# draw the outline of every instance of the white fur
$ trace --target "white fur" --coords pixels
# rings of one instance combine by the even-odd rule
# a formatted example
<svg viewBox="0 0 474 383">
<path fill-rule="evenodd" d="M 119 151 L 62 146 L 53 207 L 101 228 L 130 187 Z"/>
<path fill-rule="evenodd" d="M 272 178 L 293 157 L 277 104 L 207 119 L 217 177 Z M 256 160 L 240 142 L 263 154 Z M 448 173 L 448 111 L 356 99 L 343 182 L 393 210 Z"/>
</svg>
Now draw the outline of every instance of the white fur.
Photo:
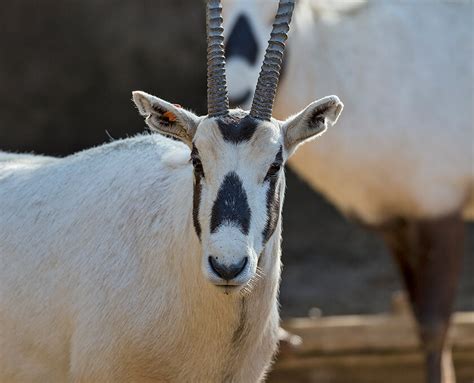
<svg viewBox="0 0 474 383">
<path fill-rule="evenodd" d="M 323 193 L 345 213 L 357 216 L 368 223 L 377 224 L 398 216 L 418 218 L 432 218 L 463 209 L 467 218 L 474 218 L 474 170 L 473 161 L 474 143 L 472 83 L 473 46 L 472 27 L 472 1 L 407 2 L 377 1 L 353 1 L 346 7 L 336 6 L 345 2 L 328 2 L 324 0 L 301 0 L 297 5 L 288 43 L 287 68 L 278 90 L 274 113 L 279 118 L 294 113 L 307 103 L 321 95 L 335 93 L 343 99 L 349 112 L 340 120 L 338 129 L 333 129 L 316 142 L 303 146 L 290 161 L 290 166 L 313 187 Z M 238 16 L 234 13 L 245 11 L 253 25 L 261 25 L 270 15 L 253 5 L 261 13 L 246 11 L 242 5 L 238 9 L 230 0 L 224 4 L 229 20 L 224 19 L 226 33 L 230 32 L 229 23 Z M 268 36 L 270 25 L 258 40 L 263 42 Z M 260 59 L 252 71 L 257 77 Z M 234 70 L 230 58 L 228 71 Z M 238 98 L 244 87 L 240 83 Z M 243 80 L 252 77 L 247 73 Z M 230 85 L 229 90 L 232 97 L 233 89 Z"/>
</svg>

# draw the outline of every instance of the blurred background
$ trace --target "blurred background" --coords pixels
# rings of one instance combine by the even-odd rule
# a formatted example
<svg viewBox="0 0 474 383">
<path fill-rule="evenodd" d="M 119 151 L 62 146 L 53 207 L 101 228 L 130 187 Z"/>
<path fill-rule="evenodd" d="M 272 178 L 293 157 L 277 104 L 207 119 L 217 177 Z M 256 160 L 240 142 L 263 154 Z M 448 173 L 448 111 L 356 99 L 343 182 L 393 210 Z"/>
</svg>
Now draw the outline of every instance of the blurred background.
<svg viewBox="0 0 474 383">
<path fill-rule="evenodd" d="M 145 131 L 144 123 L 131 102 L 131 90 L 141 89 L 202 114 L 206 114 L 206 51 L 203 1 L 179 0 L 169 1 L 65 0 L 18 0 L 1 3 L 0 16 L 0 150 L 62 156 L 112 140 Z M 284 210 L 283 275 L 281 291 L 282 317 L 305 316 L 311 308 L 318 307 L 325 314 L 373 313 L 389 310 L 391 293 L 402 288 L 396 267 L 381 240 L 372 232 L 348 221 L 323 198 L 288 170 L 288 184 Z M 462 279 L 456 306 L 456 310 L 474 310 L 474 225 L 469 223 Z"/>
</svg>

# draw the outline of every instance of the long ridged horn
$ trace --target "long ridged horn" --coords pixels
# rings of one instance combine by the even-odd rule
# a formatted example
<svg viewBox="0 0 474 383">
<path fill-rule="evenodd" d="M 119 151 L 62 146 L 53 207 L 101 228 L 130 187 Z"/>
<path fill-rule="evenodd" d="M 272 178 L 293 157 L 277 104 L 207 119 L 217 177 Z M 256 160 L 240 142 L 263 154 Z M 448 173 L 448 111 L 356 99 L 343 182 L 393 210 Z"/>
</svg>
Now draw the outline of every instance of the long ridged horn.
<svg viewBox="0 0 474 383">
<path fill-rule="evenodd" d="M 207 37 L 207 92 L 208 116 L 211 117 L 221 116 L 227 114 L 229 109 L 229 104 L 227 92 L 225 71 L 224 42 L 222 22 L 222 8 L 220 0 L 208 0 L 206 15 L 207 21 L 206 25 Z"/>
<path fill-rule="evenodd" d="M 250 113 L 251 116 L 262 120 L 271 120 L 273 105 L 279 78 L 280 70 L 290 23 L 295 3 L 295 0 L 280 0 L 268 45 L 257 83 Z"/>
</svg>

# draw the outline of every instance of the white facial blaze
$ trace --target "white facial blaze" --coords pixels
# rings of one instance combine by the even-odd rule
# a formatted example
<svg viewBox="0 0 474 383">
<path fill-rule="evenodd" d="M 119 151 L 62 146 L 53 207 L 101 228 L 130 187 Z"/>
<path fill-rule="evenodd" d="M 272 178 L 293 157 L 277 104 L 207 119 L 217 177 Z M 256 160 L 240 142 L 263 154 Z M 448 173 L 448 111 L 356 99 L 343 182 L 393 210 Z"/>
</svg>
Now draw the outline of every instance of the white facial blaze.
<svg viewBox="0 0 474 383">
<path fill-rule="evenodd" d="M 204 122 L 198 129 L 194 142 L 199 154 L 205 176 L 203 182 L 199 207 L 199 221 L 201 229 L 202 255 L 202 270 L 211 282 L 218 285 L 237 285 L 242 286 L 249 282 L 256 273 L 259 257 L 264 247 L 264 231 L 268 220 L 267 201 L 269 182 L 265 178 L 269 169 L 282 145 L 280 129 L 271 123 L 260 123 L 251 138 L 237 143 L 226 141 L 217 124 Z M 214 265 L 230 268 L 241 263 L 244 258 L 248 258 L 245 268 L 233 278 L 226 280 L 217 274 Z M 210 260 L 213 256 L 214 266 Z"/>
</svg>

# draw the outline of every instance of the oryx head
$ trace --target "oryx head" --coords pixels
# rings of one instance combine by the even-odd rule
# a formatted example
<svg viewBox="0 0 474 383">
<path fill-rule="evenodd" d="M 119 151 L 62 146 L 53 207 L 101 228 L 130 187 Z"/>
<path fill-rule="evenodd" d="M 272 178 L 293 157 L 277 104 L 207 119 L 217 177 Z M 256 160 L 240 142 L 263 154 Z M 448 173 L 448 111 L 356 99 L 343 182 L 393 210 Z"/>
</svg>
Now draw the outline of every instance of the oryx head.
<svg viewBox="0 0 474 383">
<path fill-rule="evenodd" d="M 279 222 L 284 186 L 283 166 L 299 144 L 320 134 L 330 125 L 336 122 L 343 106 L 335 95 L 313 102 L 302 111 L 284 121 L 273 119 L 271 114 L 285 42 L 294 5 L 294 0 L 280 0 L 278 9 L 250 111 L 235 109 L 229 110 L 226 84 L 220 0 L 208 0 L 207 7 L 208 70 L 208 115 L 200 117 L 180 107 L 143 92 L 133 92 L 133 99 L 150 128 L 166 135 L 171 135 L 190 147 L 190 161 L 194 169 L 193 219 L 195 232 L 202 246 L 202 269 L 205 277 L 214 285 L 236 290 L 246 285 L 255 276 L 264 247 L 271 239 L 280 240 Z"/>
<path fill-rule="evenodd" d="M 276 7 L 274 2 L 266 0 L 224 0 L 224 7 L 223 11 L 225 30 L 224 36 L 225 40 L 225 53 L 230 107 L 240 107 L 244 109 L 250 108 L 254 89 L 260 70 L 260 63 L 264 57 L 268 36 L 271 30 L 273 17 Z M 285 76 L 286 58 L 281 64 L 280 79 Z"/>
</svg>

